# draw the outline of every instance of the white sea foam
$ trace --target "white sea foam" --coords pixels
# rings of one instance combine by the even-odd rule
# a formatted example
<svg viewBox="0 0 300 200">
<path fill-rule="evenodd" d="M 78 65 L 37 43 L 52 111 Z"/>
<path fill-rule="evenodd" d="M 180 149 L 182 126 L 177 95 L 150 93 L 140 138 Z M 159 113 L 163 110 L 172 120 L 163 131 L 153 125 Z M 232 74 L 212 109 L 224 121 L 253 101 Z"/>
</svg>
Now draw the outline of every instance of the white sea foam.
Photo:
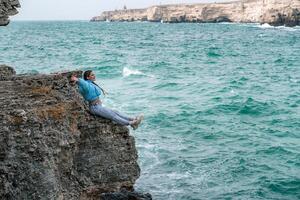
<svg viewBox="0 0 300 200">
<path fill-rule="evenodd" d="M 143 75 L 143 73 L 138 70 L 133 70 L 126 67 L 124 67 L 123 70 L 123 76 L 126 77 L 132 75 Z"/>
<path fill-rule="evenodd" d="M 131 75 L 140 75 L 147 76 L 152 78 L 155 76 L 151 75 L 148 75 L 138 70 L 128 69 L 130 68 L 124 67 L 123 70 L 123 77 L 127 77 Z"/>
<path fill-rule="evenodd" d="M 259 25 L 260 28 L 266 29 L 270 28 L 274 28 L 274 27 L 267 23 L 263 23 L 265 24 Z"/>
<path fill-rule="evenodd" d="M 239 23 L 231 22 L 221 22 L 218 24 L 227 24 L 232 25 L 237 24 Z"/>
<path fill-rule="evenodd" d="M 294 27 L 278 26 L 272 26 L 267 23 L 265 23 L 261 25 L 257 25 L 257 27 L 264 29 L 273 29 L 289 31 L 299 31 L 299 29 L 300 31 L 299 26 Z"/>
</svg>

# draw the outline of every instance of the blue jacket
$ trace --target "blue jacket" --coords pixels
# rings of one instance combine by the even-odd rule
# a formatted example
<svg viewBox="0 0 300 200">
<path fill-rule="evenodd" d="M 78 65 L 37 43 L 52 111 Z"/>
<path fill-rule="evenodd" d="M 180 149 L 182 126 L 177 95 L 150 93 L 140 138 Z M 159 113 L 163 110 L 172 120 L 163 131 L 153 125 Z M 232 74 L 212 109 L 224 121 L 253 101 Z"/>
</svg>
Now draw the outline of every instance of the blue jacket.
<svg viewBox="0 0 300 200">
<path fill-rule="evenodd" d="M 79 87 L 79 91 L 83 96 L 86 101 L 92 101 L 98 98 L 101 94 L 101 89 L 90 80 L 86 80 L 79 78 L 77 82 L 77 83 Z"/>
</svg>

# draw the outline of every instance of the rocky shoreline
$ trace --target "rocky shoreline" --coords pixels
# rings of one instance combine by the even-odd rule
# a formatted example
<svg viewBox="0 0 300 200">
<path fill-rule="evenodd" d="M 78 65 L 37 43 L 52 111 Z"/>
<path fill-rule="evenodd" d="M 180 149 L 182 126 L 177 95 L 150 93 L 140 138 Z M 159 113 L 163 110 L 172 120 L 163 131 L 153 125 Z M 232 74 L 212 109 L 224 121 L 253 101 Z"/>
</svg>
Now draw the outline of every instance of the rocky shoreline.
<svg viewBox="0 0 300 200">
<path fill-rule="evenodd" d="M 90 21 L 129 21 L 127 22 L 136 21 L 162 22 L 169 23 L 179 23 L 183 22 L 196 23 L 210 23 L 227 22 L 250 23 L 260 23 L 262 24 L 267 23 L 274 26 L 295 26 L 300 25 L 300 0 L 243 0 L 241 1 L 235 1 L 223 3 L 192 4 L 164 5 L 151 7 L 143 9 L 128 9 L 104 12 L 99 16 L 93 17 Z"/>
<path fill-rule="evenodd" d="M 17 8 L 20 8 L 20 4 L 18 0 L 0 0 L 0 26 L 5 26 L 9 24 L 9 16 L 16 15 L 18 13 Z"/>
<path fill-rule="evenodd" d="M 65 200 L 120 199 L 151 199 L 151 194 L 140 194 L 134 191 L 134 185 L 140 174 L 140 169 L 137 161 L 138 157 L 134 137 L 130 135 L 128 127 L 115 124 L 109 120 L 93 116 L 87 111 L 87 107 L 76 88 L 69 83 L 69 77 L 73 74 L 81 75 L 81 71 L 45 75 L 41 74 L 35 75 L 17 75 L 13 68 L 4 65 L 0 66 L 0 148 L 0 199 L 54 199 Z"/>
<path fill-rule="evenodd" d="M 0 193 L 0 199 L 7 200 L 40 199 L 77 200 L 122 200 L 126 199 L 147 200 L 152 200 L 151 194 L 142 194 L 134 191 L 134 185 L 140 174 L 140 169 L 137 161 L 138 157 L 134 137 L 130 135 L 128 127 L 117 125 L 109 120 L 93 116 L 89 113 L 86 105 L 76 87 L 69 83 L 69 77 L 74 74 L 81 78 L 82 71 L 77 71 L 47 75 L 43 74 L 30 75 L 26 74 L 17 75 L 13 68 L 5 65 L 0 65 Z M 0 26 L 9 25 L 9 17 L 18 13 L 16 8 L 20 7 L 19 0 L 0 0 Z"/>
</svg>

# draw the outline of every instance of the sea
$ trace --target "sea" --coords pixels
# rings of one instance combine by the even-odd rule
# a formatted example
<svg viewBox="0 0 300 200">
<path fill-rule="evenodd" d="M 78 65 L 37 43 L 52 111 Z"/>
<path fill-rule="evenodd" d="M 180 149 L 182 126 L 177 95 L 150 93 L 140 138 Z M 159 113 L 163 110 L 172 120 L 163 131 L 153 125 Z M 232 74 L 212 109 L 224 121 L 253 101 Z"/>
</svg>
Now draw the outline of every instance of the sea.
<svg viewBox="0 0 300 200">
<path fill-rule="evenodd" d="M 133 117 L 144 112 L 145 119 L 137 130 L 130 133 L 134 137 L 138 151 L 141 174 L 135 185 L 137 191 L 152 194 L 154 200 L 185 200 L 218 199 L 235 200 L 262 199 L 295 200 L 300 199 L 300 27 L 272 27 L 268 25 L 229 23 L 212 24 L 208 23 L 185 23 L 177 24 L 133 22 L 101 22 L 93 23 L 86 21 L 12 21 L 9 26 L 0 28 L 0 63 L 14 67 L 19 74 L 29 73 L 33 74 L 92 69 L 97 77 L 97 81 L 109 94 L 102 99 L 105 105 Z"/>
</svg>

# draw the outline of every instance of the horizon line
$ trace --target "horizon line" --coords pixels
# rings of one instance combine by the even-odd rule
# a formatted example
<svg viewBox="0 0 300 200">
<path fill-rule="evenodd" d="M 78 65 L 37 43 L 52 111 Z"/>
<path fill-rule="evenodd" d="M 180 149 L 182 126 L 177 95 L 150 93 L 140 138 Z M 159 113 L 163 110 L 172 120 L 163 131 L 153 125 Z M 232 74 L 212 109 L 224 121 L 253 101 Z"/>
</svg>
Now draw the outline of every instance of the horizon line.
<svg viewBox="0 0 300 200">
<path fill-rule="evenodd" d="M 10 19 L 10 22 L 17 21 L 91 21 L 88 19 Z"/>
</svg>

